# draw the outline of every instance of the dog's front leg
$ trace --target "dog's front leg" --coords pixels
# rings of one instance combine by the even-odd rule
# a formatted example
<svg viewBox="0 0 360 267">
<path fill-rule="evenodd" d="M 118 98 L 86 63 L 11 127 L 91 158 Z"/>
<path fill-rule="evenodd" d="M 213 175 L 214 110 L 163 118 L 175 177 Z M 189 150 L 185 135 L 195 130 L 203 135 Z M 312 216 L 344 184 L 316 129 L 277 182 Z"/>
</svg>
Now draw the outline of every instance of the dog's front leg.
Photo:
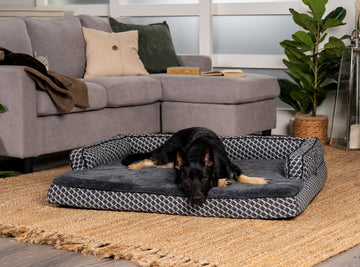
<svg viewBox="0 0 360 267">
<path fill-rule="evenodd" d="M 129 165 L 128 168 L 129 169 L 135 170 L 139 170 L 145 167 L 150 166 L 154 166 L 158 168 L 173 168 L 174 164 L 172 162 L 162 165 L 156 165 L 155 161 L 154 161 L 150 159 L 146 159 L 137 163 Z"/>
<path fill-rule="evenodd" d="M 245 175 L 241 174 L 239 175 L 235 175 L 237 182 L 247 183 L 254 184 L 267 184 L 268 182 L 265 178 L 253 177 L 249 177 Z"/>
<path fill-rule="evenodd" d="M 135 170 L 139 170 L 146 166 L 154 166 L 155 164 L 152 160 L 148 159 L 144 159 L 146 160 L 143 160 L 137 163 L 129 165 L 128 168 L 129 169 Z"/>
</svg>

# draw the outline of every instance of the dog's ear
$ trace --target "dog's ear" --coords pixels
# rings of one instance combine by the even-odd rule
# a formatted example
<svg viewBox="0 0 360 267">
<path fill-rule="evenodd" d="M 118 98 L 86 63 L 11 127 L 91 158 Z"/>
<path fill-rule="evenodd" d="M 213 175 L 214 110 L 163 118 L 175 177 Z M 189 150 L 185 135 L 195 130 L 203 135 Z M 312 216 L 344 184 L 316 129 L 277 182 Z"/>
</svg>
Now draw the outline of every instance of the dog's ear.
<svg viewBox="0 0 360 267">
<path fill-rule="evenodd" d="M 175 159 L 174 166 L 175 169 L 180 170 L 184 165 L 186 158 L 185 160 L 185 155 L 184 151 L 180 148 L 177 148 L 176 151 L 176 155 Z"/>
<path fill-rule="evenodd" d="M 207 147 L 204 152 L 204 156 L 203 157 L 204 161 L 204 165 L 210 167 L 214 165 L 213 154 L 213 153 L 210 147 Z"/>
</svg>

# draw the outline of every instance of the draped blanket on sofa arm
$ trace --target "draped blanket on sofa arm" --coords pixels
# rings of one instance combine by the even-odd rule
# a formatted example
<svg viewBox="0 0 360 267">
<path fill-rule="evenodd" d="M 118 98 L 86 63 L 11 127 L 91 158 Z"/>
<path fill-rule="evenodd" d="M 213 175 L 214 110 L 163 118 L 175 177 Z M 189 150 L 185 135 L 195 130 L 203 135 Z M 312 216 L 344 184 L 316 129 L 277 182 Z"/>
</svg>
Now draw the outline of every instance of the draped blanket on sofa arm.
<svg viewBox="0 0 360 267">
<path fill-rule="evenodd" d="M 29 55 L 21 53 L 14 53 L 7 49 L 0 47 L 0 49 L 2 56 L 0 59 L 0 65 L 8 65 L 27 66 L 23 69 L 28 75 L 31 78 L 35 81 L 37 89 L 46 91 L 58 109 L 62 112 L 70 112 L 74 106 L 82 108 L 88 108 L 89 104 L 88 89 L 85 83 L 74 77 L 69 76 L 52 71 L 48 71 L 42 63 L 33 57 Z"/>
</svg>

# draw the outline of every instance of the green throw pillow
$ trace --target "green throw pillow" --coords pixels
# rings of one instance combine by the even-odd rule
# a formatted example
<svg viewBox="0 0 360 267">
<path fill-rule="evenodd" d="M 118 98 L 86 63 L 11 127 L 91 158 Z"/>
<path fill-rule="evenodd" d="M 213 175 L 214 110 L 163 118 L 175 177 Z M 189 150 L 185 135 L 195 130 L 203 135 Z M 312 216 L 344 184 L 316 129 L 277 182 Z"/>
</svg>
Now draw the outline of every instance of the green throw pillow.
<svg viewBox="0 0 360 267">
<path fill-rule="evenodd" d="M 128 24 L 121 23 L 114 19 L 110 17 L 109 21 L 113 32 L 121 32 L 134 30 L 138 30 L 139 39 L 138 40 L 139 51 L 138 52 L 139 56 L 143 63 L 146 69 L 150 73 L 161 73 L 166 72 L 167 67 L 180 66 L 174 47 L 172 40 L 171 34 L 168 26 L 166 22 L 146 25 Z"/>
</svg>

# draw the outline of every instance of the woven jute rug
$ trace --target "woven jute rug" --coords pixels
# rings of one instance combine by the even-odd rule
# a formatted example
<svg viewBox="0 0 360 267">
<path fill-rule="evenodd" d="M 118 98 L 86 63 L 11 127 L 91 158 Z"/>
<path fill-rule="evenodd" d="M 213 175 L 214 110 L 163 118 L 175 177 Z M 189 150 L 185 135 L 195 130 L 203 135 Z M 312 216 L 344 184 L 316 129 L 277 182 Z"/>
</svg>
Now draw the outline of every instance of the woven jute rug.
<svg viewBox="0 0 360 267">
<path fill-rule="evenodd" d="M 326 147 L 325 153 L 328 170 L 328 179 L 323 189 L 302 214 L 292 220 L 266 220 L 244 219 L 206 218 L 143 213 L 66 208 L 48 204 L 45 199 L 48 187 L 55 176 L 71 169 L 67 167 L 4 179 L 0 179 L 0 237 L 13 236 L 25 242 L 50 244 L 59 249 L 66 249 L 104 257 L 123 258 L 143 266 L 311 266 L 352 247 L 360 243 L 360 151 L 346 153 L 338 149 Z"/>
</svg>

